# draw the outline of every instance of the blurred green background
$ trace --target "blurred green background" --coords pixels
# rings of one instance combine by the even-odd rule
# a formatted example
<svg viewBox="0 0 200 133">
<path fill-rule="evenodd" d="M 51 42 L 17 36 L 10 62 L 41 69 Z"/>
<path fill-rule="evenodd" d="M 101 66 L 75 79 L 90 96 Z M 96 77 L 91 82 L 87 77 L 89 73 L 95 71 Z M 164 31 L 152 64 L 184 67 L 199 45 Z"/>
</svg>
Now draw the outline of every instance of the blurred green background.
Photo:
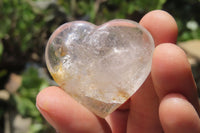
<svg viewBox="0 0 200 133">
<path fill-rule="evenodd" d="M 38 92 L 44 88 L 55 83 L 51 78 L 46 68 L 44 57 L 45 46 L 51 33 L 60 25 L 66 22 L 77 20 L 82 20 L 89 21 L 96 24 L 101 24 L 109 20 L 119 18 L 124 18 L 139 21 L 143 15 L 152 10 L 158 9 L 162 9 L 169 12 L 176 19 L 179 30 L 178 43 L 182 44 L 182 42 L 196 40 L 198 47 L 200 44 L 198 40 L 200 37 L 200 14 L 200 0 L 0 0 L 0 133 L 47 133 L 54 132 L 54 131 L 43 118 L 38 111 L 35 105 L 35 99 Z M 197 85 L 200 86 L 200 67 L 199 63 L 200 57 L 193 54 L 188 54 Z"/>
</svg>

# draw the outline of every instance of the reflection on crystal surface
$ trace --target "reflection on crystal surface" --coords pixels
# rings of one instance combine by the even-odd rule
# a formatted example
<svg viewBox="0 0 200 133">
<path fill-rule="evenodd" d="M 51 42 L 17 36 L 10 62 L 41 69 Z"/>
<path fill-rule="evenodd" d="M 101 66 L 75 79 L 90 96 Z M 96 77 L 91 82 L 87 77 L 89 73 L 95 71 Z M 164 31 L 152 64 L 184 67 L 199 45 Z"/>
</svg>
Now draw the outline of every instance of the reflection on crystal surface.
<svg viewBox="0 0 200 133">
<path fill-rule="evenodd" d="M 114 20 L 97 27 L 89 22 L 77 21 L 65 24 L 60 27 L 54 32 L 49 41 L 46 50 L 46 60 L 48 68 L 54 79 L 65 91 L 90 110 L 99 116 L 104 117 L 113 111 L 127 100 L 143 83 L 150 72 L 151 67 L 152 53 L 154 49 L 154 44 L 151 35 L 142 27 L 138 24 L 132 21 L 119 19 L 121 20 Z"/>
</svg>

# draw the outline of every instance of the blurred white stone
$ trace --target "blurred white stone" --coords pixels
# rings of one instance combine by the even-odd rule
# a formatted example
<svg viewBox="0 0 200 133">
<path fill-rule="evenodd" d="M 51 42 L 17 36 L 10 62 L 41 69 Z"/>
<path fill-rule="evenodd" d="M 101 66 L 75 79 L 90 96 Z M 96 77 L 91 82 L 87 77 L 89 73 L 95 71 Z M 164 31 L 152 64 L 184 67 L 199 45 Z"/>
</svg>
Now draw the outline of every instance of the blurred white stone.
<svg viewBox="0 0 200 133">
<path fill-rule="evenodd" d="M 14 133 L 28 133 L 30 125 L 31 125 L 31 120 L 32 122 L 31 118 L 24 118 L 20 115 L 19 114 L 15 116 L 13 123 Z"/>
<path fill-rule="evenodd" d="M 54 32 L 49 40 L 46 50 L 46 60 L 48 68 L 55 81 L 69 94 L 79 102 L 85 106 L 90 110 L 101 117 L 104 117 L 116 109 L 138 90 L 149 74 L 151 69 L 152 55 L 154 48 L 154 43 L 150 33 L 137 23 L 132 21 L 119 19 L 121 20 L 114 20 L 97 27 L 89 22 L 77 21 L 65 24 L 60 27 Z"/>
<path fill-rule="evenodd" d="M 8 83 L 6 83 L 5 87 L 7 91 L 8 89 L 8 92 L 13 93 L 15 93 L 17 90 L 21 85 L 22 81 L 22 77 L 21 76 L 14 73 L 11 73 L 9 79 Z"/>
<path fill-rule="evenodd" d="M 5 133 L 29 133 L 29 129 L 31 125 L 32 119 L 30 117 L 24 118 L 19 114 L 13 110 L 12 111 L 6 112 L 4 115 L 5 122 L 4 122 L 5 124 L 4 129 L 5 127 L 4 132 Z"/>
<path fill-rule="evenodd" d="M 196 21 L 192 20 L 190 21 L 188 21 L 186 25 L 187 28 L 193 31 L 198 29 L 198 23 Z"/>
<path fill-rule="evenodd" d="M 4 90 L 0 90 L 0 98 L 1 100 L 5 100 L 5 101 L 9 99 L 10 97 L 10 93 L 9 95 L 8 91 Z"/>
<path fill-rule="evenodd" d="M 178 45 L 185 51 L 188 56 L 189 61 L 191 65 L 193 65 L 198 64 L 196 63 L 200 61 L 200 40 L 189 40 L 191 41 L 182 42 L 181 41 Z"/>
</svg>

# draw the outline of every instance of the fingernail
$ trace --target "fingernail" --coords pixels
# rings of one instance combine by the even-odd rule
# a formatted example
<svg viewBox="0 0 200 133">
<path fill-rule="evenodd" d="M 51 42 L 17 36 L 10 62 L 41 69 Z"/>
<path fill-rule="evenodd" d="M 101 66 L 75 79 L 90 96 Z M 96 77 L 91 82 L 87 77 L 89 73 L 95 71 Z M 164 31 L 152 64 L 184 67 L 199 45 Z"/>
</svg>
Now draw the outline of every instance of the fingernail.
<svg viewBox="0 0 200 133">
<path fill-rule="evenodd" d="M 43 116 L 47 121 L 56 131 L 56 133 L 59 133 L 59 131 L 57 127 L 56 123 L 50 116 L 48 112 L 43 109 L 38 105 L 36 103 L 36 107 Z"/>
</svg>

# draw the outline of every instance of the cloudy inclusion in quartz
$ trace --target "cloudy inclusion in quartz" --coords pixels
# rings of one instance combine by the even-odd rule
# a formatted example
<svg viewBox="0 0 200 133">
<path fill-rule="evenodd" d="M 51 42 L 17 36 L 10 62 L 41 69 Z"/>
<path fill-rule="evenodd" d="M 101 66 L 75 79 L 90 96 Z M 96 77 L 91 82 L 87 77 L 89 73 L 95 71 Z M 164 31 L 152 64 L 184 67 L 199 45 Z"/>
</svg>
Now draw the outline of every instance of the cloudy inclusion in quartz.
<svg viewBox="0 0 200 133">
<path fill-rule="evenodd" d="M 52 35 L 48 43 L 46 50 L 46 60 L 48 68 L 54 79 L 66 92 L 90 110 L 101 117 L 104 117 L 113 111 L 126 101 L 129 97 L 135 93 L 145 80 L 150 72 L 152 59 L 152 55 L 154 48 L 153 40 L 150 34 L 142 27 L 139 24 L 132 21 L 119 19 L 111 21 L 100 26 L 96 26 L 88 22 L 78 21 L 67 23 L 58 28 Z"/>
</svg>

